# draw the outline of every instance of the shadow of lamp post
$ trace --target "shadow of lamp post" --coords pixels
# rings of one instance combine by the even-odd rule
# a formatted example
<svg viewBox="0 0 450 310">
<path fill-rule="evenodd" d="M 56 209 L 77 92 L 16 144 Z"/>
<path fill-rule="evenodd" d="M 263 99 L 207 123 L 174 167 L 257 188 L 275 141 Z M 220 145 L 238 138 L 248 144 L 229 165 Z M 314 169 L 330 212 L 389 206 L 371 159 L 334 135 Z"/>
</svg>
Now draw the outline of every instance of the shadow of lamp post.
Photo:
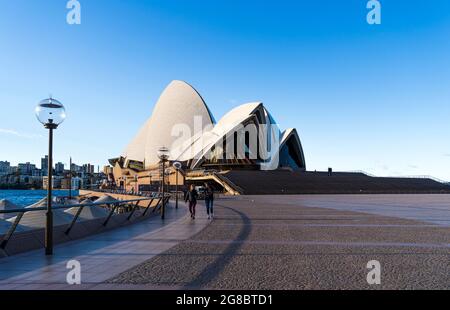
<svg viewBox="0 0 450 310">
<path fill-rule="evenodd" d="M 53 224 L 52 201 L 52 186 L 53 164 L 53 130 L 57 128 L 66 118 L 65 108 L 60 102 L 52 98 L 41 100 L 35 109 L 36 116 L 39 122 L 43 124 L 45 128 L 49 130 L 48 168 L 47 181 L 47 210 L 46 215 L 45 238 L 45 255 L 53 255 Z"/>
</svg>

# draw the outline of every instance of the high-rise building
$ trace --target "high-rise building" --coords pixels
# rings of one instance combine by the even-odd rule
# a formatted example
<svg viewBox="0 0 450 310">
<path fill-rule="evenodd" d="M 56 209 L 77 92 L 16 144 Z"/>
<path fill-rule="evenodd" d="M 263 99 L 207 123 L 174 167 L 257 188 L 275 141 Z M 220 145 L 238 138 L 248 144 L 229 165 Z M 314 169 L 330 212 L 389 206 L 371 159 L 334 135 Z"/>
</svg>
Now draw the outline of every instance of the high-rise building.
<svg viewBox="0 0 450 310">
<path fill-rule="evenodd" d="M 4 175 L 9 173 L 10 171 L 10 167 L 11 167 L 9 162 L 7 161 L 0 161 L 0 175 Z"/>
<path fill-rule="evenodd" d="M 46 157 L 41 158 L 41 166 L 42 174 L 43 176 L 47 176 L 48 174 L 48 155 L 44 156 Z"/>
<path fill-rule="evenodd" d="M 95 166 L 90 164 L 84 164 L 83 167 L 83 172 L 87 174 L 94 174 L 95 170 Z"/>
<path fill-rule="evenodd" d="M 31 176 L 34 169 L 35 171 L 36 167 L 35 165 L 30 163 L 31 162 L 26 162 L 28 163 L 19 163 L 18 166 L 19 173 L 22 175 L 26 175 Z"/>
<path fill-rule="evenodd" d="M 58 175 L 60 175 L 64 173 L 64 164 L 60 162 L 59 162 L 55 164 L 55 173 Z"/>
<path fill-rule="evenodd" d="M 72 163 L 71 168 L 72 173 L 78 173 L 82 172 L 82 167 L 79 166 L 74 163 Z"/>
</svg>

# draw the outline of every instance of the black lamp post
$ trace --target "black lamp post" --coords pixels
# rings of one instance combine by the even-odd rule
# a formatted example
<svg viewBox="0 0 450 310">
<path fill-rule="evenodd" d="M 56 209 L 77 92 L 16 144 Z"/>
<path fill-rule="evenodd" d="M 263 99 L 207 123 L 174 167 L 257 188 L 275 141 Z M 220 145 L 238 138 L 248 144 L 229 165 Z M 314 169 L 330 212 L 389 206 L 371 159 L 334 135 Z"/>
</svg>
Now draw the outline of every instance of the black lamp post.
<svg viewBox="0 0 450 310">
<path fill-rule="evenodd" d="M 162 187 L 161 185 L 162 193 L 162 204 L 161 215 L 161 219 L 164 219 L 165 217 L 165 170 L 166 162 L 168 161 L 169 157 L 169 149 L 165 147 L 161 147 L 158 151 L 158 158 L 159 158 L 162 165 Z"/>
<path fill-rule="evenodd" d="M 70 157 L 69 175 L 69 199 L 73 198 L 72 197 L 72 157 Z"/>
<path fill-rule="evenodd" d="M 180 170 L 182 166 L 183 165 L 179 162 L 175 162 L 174 161 L 173 166 L 176 170 L 176 182 L 175 186 L 176 198 L 176 209 L 178 209 L 178 175 Z"/>
<path fill-rule="evenodd" d="M 138 176 L 137 173 L 134 177 L 135 189 L 135 193 L 137 196 L 138 192 Z"/>
<path fill-rule="evenodd" d="M 66 117 L 65 108 L 60 102 L 52 98 L 51 98 L 40 101 L 35 110 L 37 119 L 43 124 L 45 128 L 49 130 L 49 145 L 48 154 L 47 199 L 46 225 L 45 230 L 45 255 L 53 255 L 53 224 L 52 201 L 52 187 L 53 165 L 53 130 L 58 128 L 57 127 L 62 123 Z"/>
</svg>

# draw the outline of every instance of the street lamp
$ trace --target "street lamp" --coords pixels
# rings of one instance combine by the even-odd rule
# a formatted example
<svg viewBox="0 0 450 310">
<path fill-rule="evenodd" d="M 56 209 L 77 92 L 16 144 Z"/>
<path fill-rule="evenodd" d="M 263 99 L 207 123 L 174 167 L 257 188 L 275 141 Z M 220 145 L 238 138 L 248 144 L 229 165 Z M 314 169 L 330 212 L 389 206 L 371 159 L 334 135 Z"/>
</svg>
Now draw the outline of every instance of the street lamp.
<svg viewBox="0 0 450 310">
<path fill-rule="evenodd" d="M 70 157 L 69 170 L 69 199 L 72 199 L 72 157 Z"/>
<path fill-rule="evenodd" d="M 135 194 L 139 193 L 138 192 L 138 176 L 137 173 L 134 177 L 135 187 Z"/>
<path fill-rule="evenodd" d="M 178 209 L 178 177 L 179 171 L 182 167 L 182 164 L 179 162 L 175 162 L 174 161 L 173 166 L 176 170 L 176 183 L 175 187 L 176 197 L 176 209 Z"/>
<path fill-rule="evenodd" d="M 166 168 L 165 171 L 165 175 L 167 178 L 165 182 L 166 187 L 167 189 L 167 193 L 170 193 L 170 178 L 169 178 L 171 173 L 171 169 L 170 168 Z"/>
<path fill-rule="evenodd" d="M 45 226 L 45 255 L 53 255 L 53 224 L 52 201 L 52 191 L 53 157 L 53 130 L 57 128 L 66 118 L 65 108 L 60 102 L 50 97 L 51 98 L 43 100 L 35 107 L 35 113 L 38 121 L 42 123 L 45 128 L 49 130 L 49 147 L 48 152 L 47 197 L 46 228 Z"/>
<path fill-rule="evenodd" d="M 166 147 L 161 147 L 158 151 L 157 155 L 162 165 L 162 204 L 161 215 L 161 219 L 165 219 L 165 185 L 164 187 L 165 181 L 165 163 L 168 161 L 169 157 L 169 149 Z"/>
</svg>

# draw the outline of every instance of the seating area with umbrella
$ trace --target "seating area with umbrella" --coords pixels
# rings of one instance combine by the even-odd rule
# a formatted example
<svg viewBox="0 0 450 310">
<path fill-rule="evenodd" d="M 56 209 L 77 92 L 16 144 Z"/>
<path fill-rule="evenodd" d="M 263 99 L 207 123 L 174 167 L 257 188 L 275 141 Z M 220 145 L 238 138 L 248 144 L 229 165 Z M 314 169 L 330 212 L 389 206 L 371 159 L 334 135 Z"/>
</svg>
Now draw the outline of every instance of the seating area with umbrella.
<svg viewBox="0 0 450 310">
<path fill-rule="evenodd" d="M 1 201 L 0 199 L 0 210 L 3 211 L 7 211 L 11 210 L 20 209 L 20 207 L 19 207 L 10 201 L 6 199 L 2 199 Z M 1 219 L 5 220 L 13 217 L 17 215 L 18 214 L 12 213 L 6 214 L 0 214 L 0 219 Z"/>
<path fill-rule="evenodd" d="M 79 219 L 83 221 L 84 220 L 89 220 L 101 218 L 105 218 L 107 217 L 109 212 L 104 208 L 100 206 L 91 206 L 87 207 L 84 207 L 81 212 L 79 216 Z M 80 208 L 74 207 L 64 211 L 65 213 L 70 214 L 74 217 L 76 215 L 79 209 Z M 93 202 L 89 199 L 85 199 L 80 203 L 85 204 L 91 203 Z"/>
</svg>

